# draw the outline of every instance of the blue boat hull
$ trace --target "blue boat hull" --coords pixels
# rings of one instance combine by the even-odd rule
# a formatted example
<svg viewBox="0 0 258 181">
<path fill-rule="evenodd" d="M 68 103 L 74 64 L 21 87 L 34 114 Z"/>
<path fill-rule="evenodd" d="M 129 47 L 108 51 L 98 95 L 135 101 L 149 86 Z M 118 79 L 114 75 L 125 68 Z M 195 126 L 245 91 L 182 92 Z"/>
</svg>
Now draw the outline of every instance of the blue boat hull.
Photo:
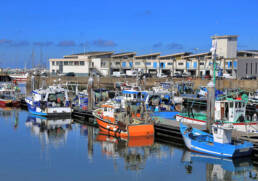
<svg viewBox="0 0 258 181">
<path fill-rule="evenodd" d="M 213 136 L 205 132 L 193 128 L 193 129 L 192 133 L 186 132 L 187 127 L 182 124 L 180 124 L 180 130 L 184 140 L 186 147 L 191 150 L 196 152 L 208 154 L 221 157 L 238 157 L 247 156 L 251 154 L 253 145 L 249 142 L 244 142 L 246 143 L 236 145 L 230 144 L 224 144 L 218 143 L 213 141 Z"/>
<path fill-rule="evenodd" d="M 71 116 L 71 113 L 47 113 L 35 111 L 37 110 L 36 107 L 37 106 L 32 106 L 32 105 L 27 103 L 28 111 L 32 114 L 39 116 L 48 117 L 59 117 L 66 118 Z"/>
<path fill-rule="evenodd" d="M 150 115 L 153 117 L 158 117 L 168 119 L 176 120 L 176 115 L 180 112 L 175 112 L 170 111 L 166 112 L 155 112 Z"/>
</svg>

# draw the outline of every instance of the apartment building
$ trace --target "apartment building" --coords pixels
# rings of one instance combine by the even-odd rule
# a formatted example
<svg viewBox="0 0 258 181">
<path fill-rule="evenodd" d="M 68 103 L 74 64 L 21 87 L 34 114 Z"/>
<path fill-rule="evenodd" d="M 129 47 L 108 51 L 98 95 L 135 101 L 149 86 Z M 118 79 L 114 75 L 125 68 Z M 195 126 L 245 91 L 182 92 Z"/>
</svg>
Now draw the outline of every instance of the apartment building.
<svg viewBox="0 0 258 181">
<path fill-rule="evenodd" d="M 177 72 L 183 73 L 184 72 L 190 73 L 193 77 L 200 77 L 213 74 L 213 61 L 211 52 L 207 52 L 195 54 L 188 52 L 182 52 L 173 54 L 163 55 L 160 53 L 153 53 L 141 55 L 136 55 L 136 52 L 129 52 L 115 53 L 111 51 L 103 51 L 99 52 L 89 52 L 67 55 L 62 58 L 55 58 L 49 59 L 50 67 L 50 72 L 54 73 L 64 73 L 73 72 L 79 75 L 89 75 L 90 72 L 94 72 L 103 76 L 108 76 L 118 71 L 125 74 L 127 70 L 136 70 L 145 73 L 157 74 L 158 73 L 163 73 L 167 75 L 173 75 Z M 213 45 L 216 41 L 217 46 L 216 57 L 216 70 L 219 74 L 228 73 L 236 77 L 238 76 L 238 69 L 242 68 L 238 64 L 238 59 L 241 59 L 241 63 L 245 60 L 256 59 L 258 58 L 258 51 L 250 50 L 245 50 L 237 51 L 237 40 L 238 36 L 232 35 L 225 36 L 213 36 L 211 37 Z"/>
</svg>

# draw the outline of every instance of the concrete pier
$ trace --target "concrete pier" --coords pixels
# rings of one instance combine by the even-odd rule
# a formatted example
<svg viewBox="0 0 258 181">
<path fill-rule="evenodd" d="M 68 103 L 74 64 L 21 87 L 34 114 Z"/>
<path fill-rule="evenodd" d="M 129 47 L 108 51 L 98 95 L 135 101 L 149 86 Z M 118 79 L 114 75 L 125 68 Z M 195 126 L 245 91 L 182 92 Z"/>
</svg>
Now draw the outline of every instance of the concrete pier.
<svg viewBox="0 0 258 181">
<path fill-rule="evenodd" d="M 228 79 L 225 79 L 221 80 L 216 80 L 216 88 L 218 89 L 231 88 L 238 88 L 246 90 L 251 91 L 258 89 L 258 80 L 244 80 Z M 130 83 L 135 83 L 135 78 L 125 78 L 105 77 L 101 77 L 98 83 L 98 78 L 94 76 L 94 82 L 99 84 L 100 88 L 104 88 L 113 89 L 114 87 L 114 83 L 117 82 L 122 82 L 127 81 Z M 61 79 L 61 83 L 65 84 L 67 82 L 76 82 L 81 85 L 86 85 L 88 82 L 88 77 L 68 77 L 62 76 L 64 77 L 50 77 L 46 78 L 40 77 L 39 84 L 40 86 L 43 79 L 44 80 L 45 80 L 47 85 L 50 85 L 54 83 L 54 81 L 58 81 L 58 79 Z M 148 89 L 154 86 L 160 82 L 169 81 L 173 80 L 171 81 L 177 82 L 182 80 L 186 81 L 189 79 L 175 78 L 147 78 L 145 81 L 145 87 Z M 206 86 L 209 82 L 211 80 L 197 78 L 199 79 L 191 79 L 194 85 L 194 89 L 196 89 L 200 87 L 201 86 Z M 27 85 L 31 85 L 30 81 L 32 80 L 28 79 Z M 97 85 L 94 87 L 98 87 Z"/>
</svg>

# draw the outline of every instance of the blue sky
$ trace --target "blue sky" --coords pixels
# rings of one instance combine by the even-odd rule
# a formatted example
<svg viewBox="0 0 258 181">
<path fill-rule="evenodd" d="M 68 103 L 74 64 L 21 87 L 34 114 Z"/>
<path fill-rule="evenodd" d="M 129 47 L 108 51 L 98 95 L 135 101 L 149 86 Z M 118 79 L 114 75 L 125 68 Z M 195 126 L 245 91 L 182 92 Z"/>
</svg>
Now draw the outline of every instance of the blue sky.
<svg viewBox="0 0 258 181">
<path fill-rule="evenodd" d="M 128 1 L 122 0 L 61 0 L 10 0 L 0 2 L 0 67 L 23 67 L 26 63 L 28 67 L 31 65 L 31 55 L 33 50 L 35 54 L 35 61 L 38 62 L 41 60 L 46 63 L 48 58 L 58 58 L 68 54 L 86 51 L 95 51 L 112 50 L 116 52 L 127 51 L 135 51 L 139 54 L 143 54 L 155 52 L 160 52 L 166 54 L 185 51 L 198 52 L 208 51 L 211 44 L 210 36 L 215 34 L 220 35 L 225 35 L 230 34 L 239 35 L 238 49 L 258 49 L 258 0 L 218 0 L 214 1 L 200 0 L 182 0 L 178 1 L 168 0 L 132 0 Z"/>
</svg>

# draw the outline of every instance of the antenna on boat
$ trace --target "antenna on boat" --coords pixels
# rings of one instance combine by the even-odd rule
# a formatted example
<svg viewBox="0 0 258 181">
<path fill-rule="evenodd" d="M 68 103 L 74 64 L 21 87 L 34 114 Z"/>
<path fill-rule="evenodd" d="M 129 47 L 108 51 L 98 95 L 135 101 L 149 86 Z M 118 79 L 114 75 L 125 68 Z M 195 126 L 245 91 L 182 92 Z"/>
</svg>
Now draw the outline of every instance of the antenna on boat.
<svg viewBox="0 0 258 181">
<path fill-rule="evenodd" d="M 212 43 L 212 48 L 210 50 L 212 54 L 213 66 L 213 81 L 210 81 L 207 86 L 208 90 L 207 108 L 207 129 L 210 133 L 212 131 L 211 129 L 211 125 L 212 125 L 215 119 L 215 96 L 216 78 L 216 71 L 215 73 L 216 67 L 216 54 L 217 44 L 217 40 L 214 40 Z"/>
</svg>

